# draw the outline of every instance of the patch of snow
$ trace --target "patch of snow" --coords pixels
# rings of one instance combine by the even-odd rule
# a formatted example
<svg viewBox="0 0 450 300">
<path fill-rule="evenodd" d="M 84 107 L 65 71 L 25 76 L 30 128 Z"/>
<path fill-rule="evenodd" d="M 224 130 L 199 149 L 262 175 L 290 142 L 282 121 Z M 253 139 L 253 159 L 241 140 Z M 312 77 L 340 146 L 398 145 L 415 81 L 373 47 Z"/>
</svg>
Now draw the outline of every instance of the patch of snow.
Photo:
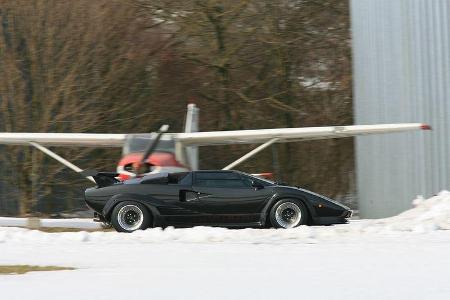
<svg viewBox="0 0 450 300">
<path fill-rule="evenodd" d="M 314 89 L 326 91 L 327 90 L 335 90 L 336 88 L 337 83 L 335 83 L 327 81 L 323 81 L 318 77 L 298 77 L 298 78 L 300 85 L 308 89 Z"/>
<path fill-rule="evenodd" d="M 28 219 L 26 218 L 22 218 L 4 217 L 0 217 L 0 226 L 11 226 L 24 227 L 27 225 Z"/>
<path fill-rule="evenodd" d="M 41 226 L 44 227 L 64 227 L 68 228 L 89 229 L 97 229 L 101 228 L 101 223 L 97 222 L 95 222 L 91 219 L 73 218 L 71 219 L 41 219 Z"/>
<path fill-rule="evenodd" d="M 77 218 L 71 218 L 69 219 L 40 219 L 40 227 L 62 228 L 66 228 L 89 229 L 100 229 L 102 224 L 95 222 L 91 219 Z M 28 222 L 28 218 L 18 218 L 4 217 L 0 217 L 0 226 L 19 227 L 26 227 Z"/>
</svg>

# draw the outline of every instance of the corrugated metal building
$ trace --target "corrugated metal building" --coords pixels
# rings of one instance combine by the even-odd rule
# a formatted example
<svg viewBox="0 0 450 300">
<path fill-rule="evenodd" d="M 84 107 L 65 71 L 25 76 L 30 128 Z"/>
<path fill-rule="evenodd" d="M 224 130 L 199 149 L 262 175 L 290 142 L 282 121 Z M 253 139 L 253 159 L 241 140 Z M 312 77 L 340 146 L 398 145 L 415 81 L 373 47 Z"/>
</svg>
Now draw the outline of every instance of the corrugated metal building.
<svg viewBox="0 0 450 300">
<path fill-rule="evenodd" d="M 351 0 L 354 71 L 354 96 L 355 124 L 364 124 L 400 122 L 427 122 L 433 126 L 433 132 L 411 133 L 357 138 L 357 182 L 360 212 L 362 217 L 376 218 L 394 215 L 411 207 L 411 201 L 418 195 L 430 196 L 444 189 L 450 189 L 450 0 Z"/>
</svg>

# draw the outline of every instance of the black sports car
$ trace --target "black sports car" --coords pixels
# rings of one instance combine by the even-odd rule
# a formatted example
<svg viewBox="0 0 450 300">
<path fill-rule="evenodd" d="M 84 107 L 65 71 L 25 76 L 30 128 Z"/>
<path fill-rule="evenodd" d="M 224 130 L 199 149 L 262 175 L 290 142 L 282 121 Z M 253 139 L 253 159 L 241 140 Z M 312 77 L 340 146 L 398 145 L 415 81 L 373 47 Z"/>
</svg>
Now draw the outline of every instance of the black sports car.
<svg viewBox="0 0 450 300">
<path fill-rule="evenodd" d="M 304 224 L 320 224 L 324 225 L 340 223 L 346 223 L 352 212 L 349 208 L 326 197 L 300 188 L 287 186 L 259 178 L 237 171 L 195 171 L 179 173 L 162 173 L 149 175 L 121 182 L 114 178 L 118 174 L 112 173 L 91 173 L 97 183 L 97 187 L 86 189 L 85 196 L 86 204 L 95 211 L 96 220 L 111 224 L 118 231 L 129 232 L 150 227 L 189 227 L 198 225 L 232 227 L 262 227 L 291 228 Z"/>
</svg>

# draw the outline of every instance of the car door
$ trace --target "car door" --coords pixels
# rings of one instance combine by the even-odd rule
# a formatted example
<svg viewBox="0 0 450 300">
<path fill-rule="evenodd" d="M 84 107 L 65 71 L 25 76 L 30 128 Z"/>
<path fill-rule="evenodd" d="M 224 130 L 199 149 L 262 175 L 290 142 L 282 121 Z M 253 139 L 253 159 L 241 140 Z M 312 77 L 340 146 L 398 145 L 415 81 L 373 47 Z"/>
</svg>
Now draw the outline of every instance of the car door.
<svg viewBox="0 0 450 300">
<path fill-rule="evenodd" d="M 222 224 L 234 223 L 236 224 L 258 222 L 260 218 L 260 214 L 266 202 L 272 195 L 272 190 L 262 187 L 256 188 L 244 180 L 239 173 L 228 171 L 209 172 L 201 171 L 199 172 L 194 172 L 194 178 L 192 190 L 196 195 L 196 199 L 186 202 L 192 209 L 197 211 L 203 215 L 202 223 L 211 223 Z"/>
<path fill-rule="evenodd" d="M 192 180 L 193 176 L 191 171 L 190 173 L 176 173 L 169 175 L 170 179 L 165 185 L 145 184 L 148 188 L 148 193 L 153 199 L 154 198 L 160 201 L 155 205 L 161 215 L 165 219 L 166 225 L 188 225 L 192 223 L 193 217 L 200 214 L 197 210 L 196 204 L 192 205 L 191 200 L 194 204 L 197 200 L 197 193 L 192 190 Z"/>
</svg>

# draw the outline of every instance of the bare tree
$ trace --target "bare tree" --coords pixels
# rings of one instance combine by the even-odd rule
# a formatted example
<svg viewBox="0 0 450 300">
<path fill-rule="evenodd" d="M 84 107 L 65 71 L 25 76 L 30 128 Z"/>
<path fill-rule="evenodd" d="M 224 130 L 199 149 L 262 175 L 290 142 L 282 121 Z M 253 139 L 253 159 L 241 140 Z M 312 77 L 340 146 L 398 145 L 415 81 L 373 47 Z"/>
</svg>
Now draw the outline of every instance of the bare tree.
<svg viewBox="0 0 450 300">
<path fill-rule="evenodd" d="M 209 0 L 205 1 L 147 0 L 135 0 L 135 4 L 147 13 L 148 19 L 157 17 L 161 22 L 160 26 L 167 28 L 176 42 L 170 50 L 173 59 L 164 65 L 184 66 L 180 73 L 171 72 L 172 68 L 167 68 L 169 81 L 164 84 L 167 89 L 181 82 L 189 94 L 202 108 L 201 127 L 205 130 L 247 129 L 255 128 L 339 125 L 352 123 L 351 81 L 348 2 L 343 0 L 325 1 L 237 1 Z M 353 156 L 352 139 L 341 141 L 324 141 L 277 146 L 283 172 L 282 177 L 289 182 L 309 187 L 333 196 L 347 194 L 352 188 Z M 219 168 L 236 158 L 251 147 L 235 145 L 226 150 L 212 147 L 207 149 L 208 155 L 202 155 L 201 165 L 206 168 Z M 270 150 L 259 155 L 263 159 L 250 161 L 241 166 L 243 169 L 258 172 L 272 168 Z M 160 87 L 159 92 L 171 95 Z"/>
<path fill-rule="evenodd" d="M 19 0 L 2 2 L 0 14 L 2 26 L 0 30 L 0 125 L 2 131 L 29 132 L 123 132 L 132 129 L 150 113 L 149 96 L 151 92 L 151 73 L 146 67 L 150 59 L 164 42 L 159 37 L 146 31 L 146 24 L 137 18 L 137 13 L 132 6 L 122 4 L 118 1 L 95 1 Z M 9 169 L 17 169 L 18 178 L 10 178 L 16 182 L 20 193 L 20 214 L 27 214 L 32 211 L 38 199 L 52 192 L 55 184 L 71 184 L 56 179 L 64 167 L 50 160 L 37 150 L 25 147 L 10 147 L 3 159 Z M 77 162 L 96 153 L 94 164 L 101 164 L 102 156 L 90 149 L 57 149 L 61 154 Z"/>
</svg>

